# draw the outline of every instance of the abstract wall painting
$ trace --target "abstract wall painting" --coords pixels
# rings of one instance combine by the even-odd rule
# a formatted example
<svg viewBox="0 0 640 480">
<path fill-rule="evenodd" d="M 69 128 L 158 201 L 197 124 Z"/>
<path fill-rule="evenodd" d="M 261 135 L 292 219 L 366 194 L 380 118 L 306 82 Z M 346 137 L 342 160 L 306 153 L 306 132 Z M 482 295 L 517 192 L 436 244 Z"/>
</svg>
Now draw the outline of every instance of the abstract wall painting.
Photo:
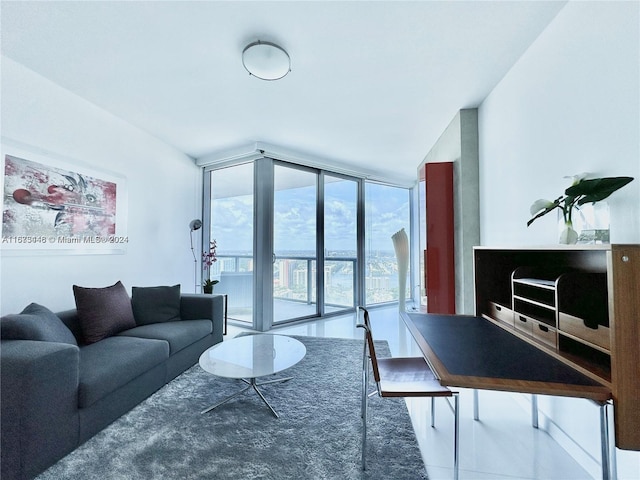
<svg viewBox="0 0 640 480">
<path fill-rule="evenodd" d="M 78 254 L 89 253 L 125 253 L 128 240 L 126 229 L 126 185 L 123 177 L 80 164 L 75 164 L 49 154 L 12 147 L 10 142 L 3 140 L 2 157 L 3 163 L 2 200 L 2 241 L 0 250 L 4 253 L 31 253 L 38 251 Z"/>
</svg>

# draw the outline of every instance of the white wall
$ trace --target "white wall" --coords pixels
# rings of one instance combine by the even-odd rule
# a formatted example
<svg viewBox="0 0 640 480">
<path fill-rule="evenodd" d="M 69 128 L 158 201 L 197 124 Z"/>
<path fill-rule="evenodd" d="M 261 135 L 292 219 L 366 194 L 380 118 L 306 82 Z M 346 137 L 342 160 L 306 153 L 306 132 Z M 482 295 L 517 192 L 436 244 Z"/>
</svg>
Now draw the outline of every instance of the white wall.
<svg viewBox="0 0 640 480">
<path fill-rule="evenodd" d="M 72 284 L 94 287 L 108 286 L 120 279 L 130 292 L 132 286 L 172 285 L 180 282 L 183 292 L 194 292 L 193 268 L 194 264 L 189 241 L 189 220 L 201 217 L 202 174 L 190 158 L 155 138 L 73 94 L 8 58 L 2 57 L 2 97 L 1 118 L 2 136 L 60 156 L 126 176 L 128 195 L 128 243 L 126 253 L 117 255 L 95 255 L 2 256 L 0 268 L 1 314 L 16 313 L 31 302 L 40 303 L 55 311 L 75 307 Z"/>
<path fill-rule="evenodd" d="M 609 198 L 612 243 L 640 243 L 640 26 L 640 2 L 569 2 L 482 104 L 479 110 L 480 152 L 480 197 L 481 241 L 483 245 L 503 245 L 526 246 L 557 243 L 557 220 L 553 213 L 526 228 L 530 203 L 539 198 L 552 199 L 562 194 L 568 183 L 563 177 L 587 171 L 599 176 L 633 176 L 635 180 Z M 540 404 L 556 425 L 549 426 L 560 438 L 563 430 L 580 446 L 575 452 L 594 475 L 598 477 L 599 445 L 598 410 L 588 402 L 574 399 L 544 399 Z M 620 478 L 637 479 L 640 471 L 640 453 L 618 452 L 618 471 Z"/>
<path fill-rule="evenodd" d="M 636 180 L 608 198 L 611 214 L 611 241 L 617 243 L 640 242 L 639 67 L 638 2 L 570 2 L 482 104 L 479 112 L 481 177 L 481 237 L 483 244 L 546 244 L 557 242 L 556 216 L 552 213 L 526 227 L 531 203 L 538 198 L 556 199 L 569 184 L 563 177 L 587 171 L 600 176 L 632 175 Z"/>
</svg>

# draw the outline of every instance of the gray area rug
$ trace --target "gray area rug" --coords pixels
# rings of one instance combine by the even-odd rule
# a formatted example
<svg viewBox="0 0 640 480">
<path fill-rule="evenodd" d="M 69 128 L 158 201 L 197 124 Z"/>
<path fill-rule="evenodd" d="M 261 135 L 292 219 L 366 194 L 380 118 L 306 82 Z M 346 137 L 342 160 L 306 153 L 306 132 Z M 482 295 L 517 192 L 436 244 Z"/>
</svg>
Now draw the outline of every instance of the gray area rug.
<svg viewBox="0 0 640 480">
<path fill-rule="evenodd" d="M 427 476 L 404 400 L 374 397 L 370 400 L 367 463 L 367 470 L 363 473 L 360 462 L 361 421 L 360 414 L 360 393 L 362 340 L 296 337 L 305 344 L 308 352 L 302 361 L 279 375 L 295 377 L 291 381 L 262 386 L 263 393 L 280 416 L 277 420 L 252 390 L 206 414 L 199 414 L 203 409 L 238 390 L 244 383 L 240 381 L 215 377 L 194 366 L 39 476 L 38 480 L 83 479 L 239 479 L 423 479 Z M 389 355 L 387 342 L 380 342 L 380 355 Z"/>
</svg>

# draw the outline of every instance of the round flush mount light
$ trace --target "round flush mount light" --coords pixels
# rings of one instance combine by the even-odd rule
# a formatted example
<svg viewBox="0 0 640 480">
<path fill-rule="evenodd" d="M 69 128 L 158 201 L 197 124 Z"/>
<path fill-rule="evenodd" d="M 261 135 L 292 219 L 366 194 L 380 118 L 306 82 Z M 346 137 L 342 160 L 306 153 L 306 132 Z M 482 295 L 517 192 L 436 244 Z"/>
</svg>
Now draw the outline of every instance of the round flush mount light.
<svg viewBox="0 0 640 480">
<path fill-rule="evenodd" d="M 242 61 L 245 68 L 251 75 L 263 80 L 277 80 L 282 78 L 288 74 L 290 70 L 290 58 L 287 52 L 279 46 L 273 43 L 260 41 L 256 41 L 246 46 L 242 53 Z"/>
</svg>

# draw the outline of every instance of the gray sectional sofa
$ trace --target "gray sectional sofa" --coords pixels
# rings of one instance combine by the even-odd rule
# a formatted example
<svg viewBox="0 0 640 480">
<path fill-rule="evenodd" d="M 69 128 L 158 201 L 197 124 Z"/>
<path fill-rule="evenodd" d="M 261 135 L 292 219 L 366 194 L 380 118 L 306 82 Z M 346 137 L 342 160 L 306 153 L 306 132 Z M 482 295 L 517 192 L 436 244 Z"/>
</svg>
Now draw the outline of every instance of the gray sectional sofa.
<svg viewBox="0 0 640 480">
<path fill-rule="evenodd" d="M 123 286 L 116 284 L 119 298 L 118 302 L 98 298 L 98 307 L 92 312 L 91 295 L 88 303 L 82 297 L 80 287 L 74 287 L 77 308 L 55 314 L 38 304 L 31 304 L 20 314 L 3 316 L 0 320 L 1 430 L 1 467 L 0 476 L 3 480 L 32 478 L 84 442 L 198 361 L 201 352 L 222 340 L 223 316 L 223 296 L 179 294 L 179 286 L 133 289 L 132 297 L 123 302 Z M 123 310 L 126 318 L 133 312 L 133 325 L 130 318 L 117 320 L 118 327 L 98 325 L 99 335 L 91 337 L 96 330 L 95 318 L 87 319 L 87 313 L 96 313 L 100 323 L 121 315 Z"/>
</svg>

